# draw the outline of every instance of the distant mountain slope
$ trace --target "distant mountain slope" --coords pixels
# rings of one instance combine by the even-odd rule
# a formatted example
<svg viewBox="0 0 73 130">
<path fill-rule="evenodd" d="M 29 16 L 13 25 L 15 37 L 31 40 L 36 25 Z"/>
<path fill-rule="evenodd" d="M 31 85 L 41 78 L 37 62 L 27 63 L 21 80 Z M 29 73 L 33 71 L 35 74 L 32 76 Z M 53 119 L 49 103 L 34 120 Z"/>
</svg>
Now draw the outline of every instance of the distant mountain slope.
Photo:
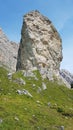
<svg viewBox="0 0 73 130">
<path fill-rule="evenodd" d="M 73 74 L 72 74 L 68 71 L 64 69 L 63 68 L 60 72 L 61 75 L 71 86 L 73 88 L 72 86 L 73 82 Z"/>
<path fill-rule="evenodd" d="M 16 69 L 17 56 L 18 48 L 18 44 L 17 44 L 14 42 L 10 42 L 6 35 L 4 33 L 0 27 L 0 66 L 4 66 L 10 70 L 11 71 L 15 71 Z"/>
</svg>

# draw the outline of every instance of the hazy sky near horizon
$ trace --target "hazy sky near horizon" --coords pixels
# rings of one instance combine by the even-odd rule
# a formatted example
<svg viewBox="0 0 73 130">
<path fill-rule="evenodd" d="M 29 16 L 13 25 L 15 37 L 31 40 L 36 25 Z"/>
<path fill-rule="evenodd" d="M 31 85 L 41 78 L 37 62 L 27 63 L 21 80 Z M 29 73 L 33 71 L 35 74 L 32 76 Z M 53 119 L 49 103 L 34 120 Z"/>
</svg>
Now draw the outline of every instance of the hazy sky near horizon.
<svg viewBox="0 0 73 130">
<path fill-rule="evenodd" d="M 43 15 L 47 16 L 52 22 L 60 34 L 62 39 L 63 49 L 63 60 L 61 64 L 61 68 L 66 69 L 73 73 L 73 41 L 73 0 L 0 0 L 0 26 L 3 30 L 10 40 L 18 42 L 20 41 L 21 34 L 21 30 L 23 19 L 24 14 L 25 14 L 32 10 L 36 10 L 36 9 L 40 11 Z"/>
</svg>

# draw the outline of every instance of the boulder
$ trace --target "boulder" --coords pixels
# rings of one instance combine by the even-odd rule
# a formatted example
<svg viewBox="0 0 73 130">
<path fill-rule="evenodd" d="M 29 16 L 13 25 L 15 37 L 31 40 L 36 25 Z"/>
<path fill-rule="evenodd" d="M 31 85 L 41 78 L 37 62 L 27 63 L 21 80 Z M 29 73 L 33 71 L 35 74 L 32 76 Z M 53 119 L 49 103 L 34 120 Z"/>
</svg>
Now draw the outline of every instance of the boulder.
<svg viewBox="0 0 73 130">
<path fill-rule="evenodd" d="M 13 81 L 21 85 L 25 85 L 26 83 L 22 78 L 18 78 L 14 80 Z"/>
<path fill-rule="evenodd" d="M 28 97 L 33 97 L 27 90 L 23 89 L 24 90 L 17 90 L 17 93 L 20 95 L 24 94 L 25 95 L 30 96 Z"/>
<path fill-rule="evenodd" d="M 47 87 L 45 83 L 43 81 L 42 84 L 42 89 L 45 90 L 47 89 Z"/>
</svg>

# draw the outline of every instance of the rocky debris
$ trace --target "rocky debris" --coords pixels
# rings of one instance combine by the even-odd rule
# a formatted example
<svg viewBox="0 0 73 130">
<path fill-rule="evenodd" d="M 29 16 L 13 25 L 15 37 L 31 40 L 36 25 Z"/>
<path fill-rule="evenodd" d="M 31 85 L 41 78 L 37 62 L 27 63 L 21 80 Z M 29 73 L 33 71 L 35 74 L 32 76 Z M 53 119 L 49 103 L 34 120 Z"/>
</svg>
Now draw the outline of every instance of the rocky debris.
<svg viewBox="0 0 73 130">
<path fill-rule="evenodd" d="M 24 90 L 17 90 L 17 93 L 20 95 L 24 94 L 25 95 L 30 96 L 28 97 L 33 97 L 27 90 L 23 89 Z"/>
<path fill-rule="evenodd" d="M 45 83 L 43 81 L 41 87 L 38 87 L 37 92 L 38 93 L 42 92 L 42 91 L 47 89 L 47 87 Z"/>
<path fill-rule="evenodd" d="M 0 117 L 0 125 L 3 121 Z"/>
<path fill-rule="evenodd" d="M 37 85 L 34 84 L 31 86 L 35 87 Z"/>
<path fill-rule="evenodd" d="M 23 72 L 25 73 L 24 74 L 23 73 L 24 77 L 34 77 L 35 79 L 35 75 L 32 71 L 28 70 Z"/>
<path fill-rule="evenodd" d="M 17 56 L 18 49 L 19 45 L 14 42 L 10 42 L 6 35 L 4 34 L 1 28 L 0 29 L 0 66 L 4 66 L 5 67 L 10 71 L 15 71 L 16 70 Z"/>
<path fill-rule="evenodd" d="M 46 85 L 43 81 L 42 85 L 42 89 L 45 90 L 47 89 Z"/>
<path fill-rule="evenodd" d="M 32 115 L 32 117 L 35 117 L 35 115 Z"/>
<path fill-rule="evenodd" d="M 25 108 L 23 109 L 27 111 L 27 108 Z"/>
<path fill-rule="evenodd" d="M 29 79 L 30 81 L 32 77 L 33 78 L 38 81 L 38 79 L 34 73 L 32 72 L 34 71 L 28 70 L 26 72 L 26 69 L 23 73 L 24 78 L 25 77 L 28 77 Z M 29 78 L 29 77 L 30 77 L 31 78 Z"/>
<path fill-rule="evenodd" d="M 62 129 L 60 130 L 64 130 L 64 126 L 59 127 Z"/>
<path fill-rule="evenodd" d="M 17 121 L 19 121 L 19 118 L 17 117 L 13 118 Z"/>
<path fill-rule="evenodd" d="M 59 34 L 55 28 L 50 20 L 44 16 L 39 13 L 41 12 L 36 11 L 32 11 L 24 16 L 22 29 L 21 34 L 21 39 L 18 52 L 17 65 L 16 69 L 19 70 L 34 70 L 34 68 L 35 68 L 40 71 L 41 74 L 43 78 L 50 78 L 48 79 L 53 80 L 53 75 L 59 73 L 60 63 L 62 60 L 62 42 Z"/>
<path fill-rule="evenodd" d="M 40 93 L 42 91 L 41 87 L 38 87 L 37 93 Z"/>
<path fill-rule="evenodd" d="M 22 78 L 18 78 L 14 80 L 13 81 L 21 85 L 25 85 L 26 83 Z"/>
<path fill-rule="evenodd" d="M 40 103 L 39 99 L 38 101 L 37 99 L 36 103 Z"/>
<path fill-rule="evenodd" d="M 8 75 L 7 75 L 9 80 L 13 79 L 12 78 L 12 73 L 8 73 Z"/>
<path fill-rule="evenodd" d="M 48 106 L 51 106 L 51 104 L 52 103 L 48 102 Z"/>
<path fill-rule="evenodd" d="M 69 71 L 62 69 L 60 72 L 60 74 L 66 81 L 70 86 L 70 89 L 72 87 L 73 83 L 73 76 Z"/>
</svg>

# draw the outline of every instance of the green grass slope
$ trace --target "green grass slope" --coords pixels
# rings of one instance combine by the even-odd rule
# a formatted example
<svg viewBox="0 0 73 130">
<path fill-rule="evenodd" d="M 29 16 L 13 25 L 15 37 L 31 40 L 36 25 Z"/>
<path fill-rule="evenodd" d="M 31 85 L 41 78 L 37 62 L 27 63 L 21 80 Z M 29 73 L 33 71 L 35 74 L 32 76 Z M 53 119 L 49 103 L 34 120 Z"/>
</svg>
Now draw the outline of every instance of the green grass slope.
<svg viewBox="0 0 73 130">
<path fill-rule="evenodd" d="M 73 130 L 73 90 L 71 90 L 63 86 L 59 86 L 57 83 L 53 82 L 51 82 L 48 80 L 47 79 L 43 80 L 42 79 L 38 71 L 34 72 L 38 80 L 34 79 L 36 78 L 28 77 L 24 77 L 22 71 L 14 73 L 11 80 L 8 79 L 8 73 L 5 69 L 1 68 L 0 69 L 0 130 L 60 130 L 62 125 L 63 127 L 64 125 L 65 130 Z M 21 94 L 20 96 L 17 92 L 17 90 L 22 90 L 25 89 L 29 91 L 33 97 L 31 97 L 27 95 Z M 21 78 L 27 83 L 24 85 L 19 83 L 19 82 L 16 81 Z M 46 90 L 42 90 L 42 82 L 43 82 L 46 84 L 47 88 Z M 40 87 L 42 91 L 38 92 L 39 87 Z M 33 85 L 34 84 L 36 85 Z"/>
</svg>

